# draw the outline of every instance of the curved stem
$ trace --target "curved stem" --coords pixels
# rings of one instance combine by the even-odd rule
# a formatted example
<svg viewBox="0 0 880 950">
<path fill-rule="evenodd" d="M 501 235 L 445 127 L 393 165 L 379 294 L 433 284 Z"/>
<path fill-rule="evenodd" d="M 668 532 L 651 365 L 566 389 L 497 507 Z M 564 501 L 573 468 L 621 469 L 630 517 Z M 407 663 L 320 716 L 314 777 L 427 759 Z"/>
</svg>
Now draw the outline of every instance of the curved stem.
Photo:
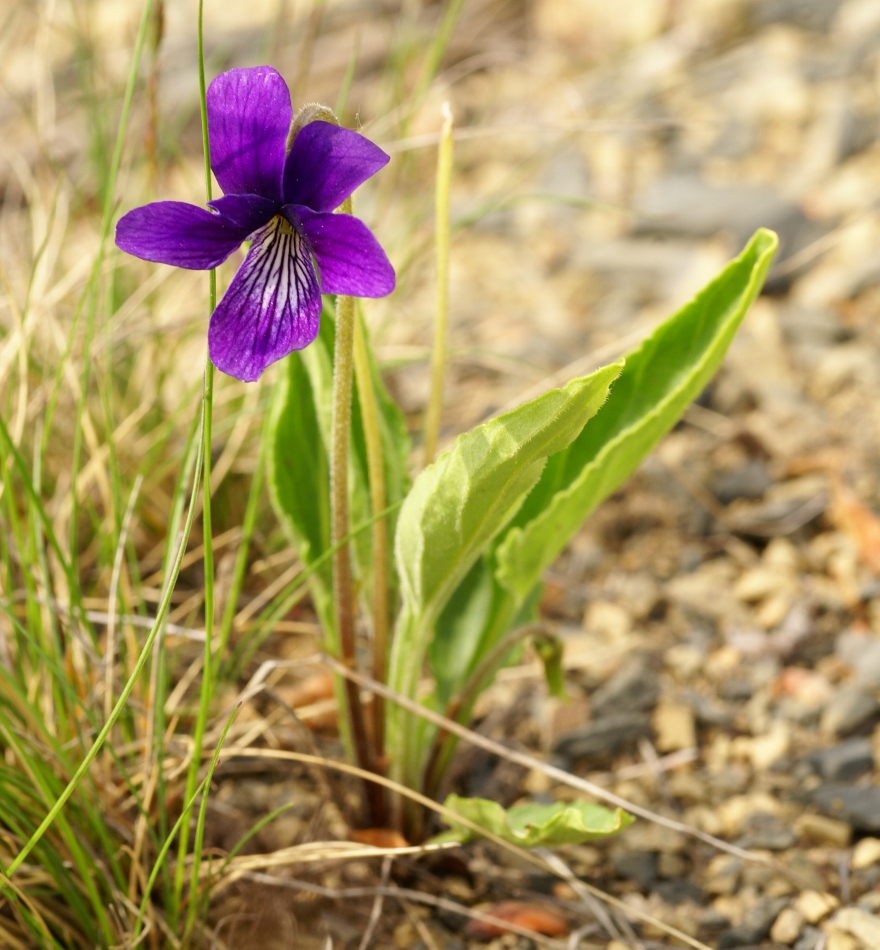
<svg viewBox="0 0 880 950">
<path fill-rule="evenodd" d="M 527 637 L 548 634 L 548 625 L 534 622 L 515 629 L 502 638 L 481 660 L 468 677 L 460 691 L 449 699 L 444 715 L 447 719 L 458 722 L 469 717 L 477 698 L 485 687 L 486 681 L 494 672 L 515 645 Z M 434 739 L 431 752 L 426 766 L 423 787 L 425 794 L 435 797 L 446 769 L 446 765 L 457 738 L 447 730 L 440 728 Z"/>
</svg>

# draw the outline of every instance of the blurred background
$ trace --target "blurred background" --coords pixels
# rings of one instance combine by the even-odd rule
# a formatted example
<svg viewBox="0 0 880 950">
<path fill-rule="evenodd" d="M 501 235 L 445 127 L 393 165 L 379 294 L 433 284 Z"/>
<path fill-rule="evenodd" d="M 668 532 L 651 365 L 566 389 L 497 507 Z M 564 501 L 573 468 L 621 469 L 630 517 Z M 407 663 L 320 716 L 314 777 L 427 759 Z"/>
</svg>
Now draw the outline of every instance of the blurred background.
<svg viewBox="0 0 880 950">
<path fill-rule="evenodd" d="M 779 231 L 781 248 L 764 295 L 748 317 L 717 379 L 632 481 L 594 516 L 548 579 L 543 611 L 566 631 L 574 705 L 562 708 L 534 693 L 534 665 L 507 671 L 487 699 L 496 729 L 557 755 L 566 767 L 604 770 L 633 801 L 665 803 L 704 830 L 742 839 L 754 814 L 769 815 L 761 828 L 790 829 L 781 851 L 803 854 L 824 888 L 841 885 L 835 849 L 880 831 L 875 767 L 880 719 L 880 351 L 880 2 L 873 0 L 539 0 L 250 0 L 243 4 L 206 0 L 205 39 L 209 78 L 230 67 L 272 64 L 286 77 L 295 102 L 324 101 L 391 154 L 391 164 L 357 194 L 357 213 L 373 228 L 399 272 L 398 291 L 365 307 L 381 364 L 417 435 L 426 400 L 433 311 L 433 180 L 442 103 L 449 101 L 456 120 L 449 375 L 443 433 L 447 439 L 521 398 L 613 359 L 708 281 L 760 225 Z M 142 579 L 158 569 L 174 479 L 199 396 L 207 321 L 206 276 L 107 254 L 93 337 L 76 320 L 97 248 L 124 88 L 142 7 L 131 0 L 4 0 L 0 5 L 0 389 L 3 411 L 18 445 L 27 446 L 50 404 L 58 406 L 45 475 L 51 517 L 64 520 L 71 408 L 86 360 L 97 380 L 78 491 L 86 501 L 81 568 L 95 586 L 94 608 L 105 607 L 109 561 L 101 524 L 139 472 L 144 479 L 130 536 Z M 203 201 L 195 1 L 166 0 L 150 28 L 113 200 L 116 215 L 155 198 Z M 732 927 L 779 893 L 755 878 L 727 891 L 682 844 L 636 839 L 634 831 L 608 851 L 581 857 L 600 880 L 682 926 L 697 913 L 657 890 L 663 881 L 690 880 L 701 903 Z M 277 366 L 255 387 L 218 379 L 215 471 L 219 532 L 238 525 Z M 252 786 L 230 778 L 219 796 L 230 826 L 245 828 L 285 793 L 285 782 Z M 266 506 L 245 591 L 258 598 L 284 570 L 282 540 Z M 485 764 L 472 770 L 466 792 L 505 800 L 557 791 Z M 185 570 L 173 622 L 198 621 L 198 564 Z M 647 740 L 661 755 L 691 750 L 666 784 L 645 764 Z M 268 640 L 256 660 L 312 651 L 314 643 L 280 636 Z M 860 742 L 843 772 L 806 758 L 855 739 Z M 840 824 L 836 831 L 790 828 L 808 805 Z M 268 850 L 297 840 L 309 817 L 260 839 Z M 862 805 L 841 812 L 828 788 L 843 780 Z M 879 873 L 867 869 L 846 886 L 878 898 Z M 630 715 L 610 740 L 595 728 L 611 711 Z M 306 609 L 289 622 L 308 634 L 312 618 Z M 234 272 L 235 259 L 220 270 L 221 290 Z"/>
</svg>

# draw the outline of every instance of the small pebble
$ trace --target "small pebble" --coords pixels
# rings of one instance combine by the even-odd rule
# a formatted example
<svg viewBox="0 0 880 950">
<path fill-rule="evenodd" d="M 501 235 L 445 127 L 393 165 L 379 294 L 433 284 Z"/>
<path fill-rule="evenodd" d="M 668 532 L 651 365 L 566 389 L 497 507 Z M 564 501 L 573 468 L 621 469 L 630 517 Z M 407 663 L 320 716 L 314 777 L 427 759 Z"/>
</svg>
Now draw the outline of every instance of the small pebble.
<svg viewBox="0 0 880 950">
<path fill-rule="evenodd" d="M 835 928 L 831 928 L 828 932 L 824 950 L 863 950 L 859 941 L 854 937 L 842 930 Z"/>
<path fill-rule="evenodd" d="M 842 930 L 853 936 L 865 946 L 873 950 L 880 947 L 880 917 L 855 907 L 847 907 L 837 913 L 832 922 L 834 928 Z"/>
<path fill-rule="evenodd" d="M 842 783 L 828 783 L 821 786 L 811 793 L 812 798 L 821 810 L 848 823 L 857 831 L 872 832 L 880 832 L 880 786 L 861 786 Z"/>
<path fill-rule="evenodd" d="M 812 924 L 818 923 L 839 907 L 839 901 L 833 895 L 813 890 L 805 890 L 795 900 L 795 908 L 802 914 L 806 921 Z"/>
<path fill-rule="evenodd" d="M 848 847 L 852 836 L 852 829 L 846 822 L 820 815 L 805 814 L 797 818 L 794 825 L 794 830 L 805 844 L 812 845 L 824 845 L 842 848 Z"/>
<path fill-rule="evenodd" d="M 775 942 L 787 945 L 794 944 L 804 927 L 805 919 L 801 913 L 793 907 L 788 907 L 783 909 L 771 928 L 770 935 Z"/>
<path fill-rule="evenodd" d="M 880 714 L 880 705 L 869 689 L 857 684 L 848 684 L 838 689 L 826 707 L 820 721 L 820 729 L 825 736 L 843 736 L 853 733 L 874 717 Z"/>
<path fill-rule="evenodd" d="M 828 781 L 843 781 L 855 778 L 871 770 L 874 764 L 872 743 L 870 738 L 853 738 L 817 751 L 810 756 L 810 761 L 823 778 Z"/>
<path fill-rule="evenodd" d="M 729 895 L 736 892 L 742 868 L 742 859 L 729 854 L 720 854 L 711 860 L 707 869 L 705 888 L 706 892 L 713 895 Z"/>
<path fill-rule="evenodd" d="M 880 839 L 872 837 L 866 837 L 859 841 L 854 848 L 851 860 L 851 868 L 855 870 L 864 869 L 880 862 Z"/>
<path fill-rule="evenodd" d="M 662 752 L 670 752 L 682 749 L 695 747 L 697 743 L 694 714 L 691 706 L 685 703 L 670 701 L 661 701 L 654 711 L 653 724 L 656 735 L 656 748 Z"/>
<path fill-rule="evenodd" d="M 817 928 L 810 926 L 806 926 L 794 945 L 793 950 L 816 950 L 821 941 L 825 939 L 823 932 Z"/>
</svg>

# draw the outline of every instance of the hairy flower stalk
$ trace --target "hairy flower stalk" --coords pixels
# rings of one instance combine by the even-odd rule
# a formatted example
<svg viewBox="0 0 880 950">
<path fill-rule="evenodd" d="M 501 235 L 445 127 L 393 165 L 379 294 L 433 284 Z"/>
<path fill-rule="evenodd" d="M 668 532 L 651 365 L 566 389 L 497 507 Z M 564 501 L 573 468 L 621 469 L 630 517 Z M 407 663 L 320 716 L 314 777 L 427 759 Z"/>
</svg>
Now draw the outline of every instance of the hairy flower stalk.
<svg viewBox="0 0 880 950">
<path fill-rule="evenodd" d="M 333 558 L 333 590 L 339 646 L 342 660 L 351 669 L 356 669 L 355 602 L 353 590 L 351 552 L 350 545 L 341 543 L 350 533 L 348 475 L 351 440 L 351 411 L 354 370 L 355 301 L 352 296 L 339 295 L 336 302 L 336 315 L 331 423 L 330 468 L 331 546 L 339 546 Z M 367 735 L 365 714 L 358 687 L 352 680 L 346 680 L 344 684 L 348 718 L 354 750 L 359 766 L 366 771 L 377 772 L 376 756 Z M 303 108 L 292 123 L 288 143 L 293 149 L 297 138 L 311 121 L 338 121 L 328 108 L 317 104 L 311 104 Z M 372 823 L 381 826 L 385 820 L 384 796 L 380 785 L 366 781 L 365 790 Z M 346 215 L 352 214 L 352 201 L 350 195 L 343 203 L 340 213 Z"/>
<path fill-rule="evenodd" d="M 212 271 L 248 240 L 251 246 L 219 305 L 213 300 L 208 336 L 210 362 L 205 389 L 209 399 L 212 365 L 244 382 L 256 381 L 272 363 L 310 344 L 318 334 L 323 292 L 338 295 L 331 440 L 331 544 L 340 546 L 334 558 L 334 595 L 341 656 L 346 665 L 355 666 L 355 621 L 350 548 L 340 542 L 350 534 L 348 483 L 353 373 L 354 297 L 382 297 L 394 290 L 396 274 L 369 228 L 351 215 L 350 196 L 355 189 L 388 163 L 389 155 L 357 133 L 339 126 L 334 114 L 324 106 L 309 104 L 294 118 L 287 84 L 271 66 L 231 70 L 215 78 L 204 96 L 203 126 L 210 166 L 225 195 L 208 203 L 208 209 L 167 200 L 131 210 L 117 224 L 116 243 L 121 249 L 146 260 Z M 365 769 L 376 770 L 357 688 L 349 683 L 346 692 L 351 737 L 359 764 Z M 367 795 L 374 821 L 382 821 L 383 798 L 379 788 L 368 782 Z"/>
</svg>

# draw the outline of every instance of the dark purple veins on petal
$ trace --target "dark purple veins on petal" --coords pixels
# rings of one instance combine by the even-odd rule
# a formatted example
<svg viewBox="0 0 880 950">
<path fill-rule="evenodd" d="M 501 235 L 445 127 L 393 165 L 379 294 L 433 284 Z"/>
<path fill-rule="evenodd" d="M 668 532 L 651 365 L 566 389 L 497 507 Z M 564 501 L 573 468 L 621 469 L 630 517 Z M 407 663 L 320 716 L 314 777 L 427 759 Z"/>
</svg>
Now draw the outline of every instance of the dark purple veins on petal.
<svg viewBox="0 0 880 950">
<path fill-rule="evenodd" d="M 395 272 L 385 253 L 368 227 L 355 217 L 338 213 L 317 213 L 303 207 L 285 206 L 283 213 L 305 236 L 317 263 L 322 292 L 343 294 L 361 297 L 382 297 L 392 292 L 395 286 Z"/>
<path fill-rule="evenodd" d="M 215 268 L 234 252 L 253 230 L 230 218 L 187 203 L 171 201 L 163 201 L 136 208 L 121 218 L 116 227 L 116 244 L 122 250 L 142 259 L 197 270 Z"/>
<path fill-rule="evenodd" d="M 284 199 L 286 203 L 305 206 L 316 211 L 333 211 L 361 184 L 386 165 L 390 158 L 383 150 L 356 132 L 321 121 L 308 123 L 296 136 L 284 166 Z"/>
<path fill-rule="evenodd" d="M 285 159 L 286 139 L 292 118 L 289 89 L 276 69 L 264 67 L 232 69 L 216 77 L 207 90 L 208 127 L 212 169 L 224 193 L 257 195 L 278 202 L 282 199 L 282 178 Z"/>
<path fill-rule="evenodd" d="M 253 242 L 245 260 L 211 318 L 208 337 L 210 358 L 221 371 L 246 382 L 255 381 L 270 364 L 311 343 L 317 334 L 322 303 L 315 272 L 303 240 L 283 217 L 276 217 L 254 235 Z"/>
</svg>

